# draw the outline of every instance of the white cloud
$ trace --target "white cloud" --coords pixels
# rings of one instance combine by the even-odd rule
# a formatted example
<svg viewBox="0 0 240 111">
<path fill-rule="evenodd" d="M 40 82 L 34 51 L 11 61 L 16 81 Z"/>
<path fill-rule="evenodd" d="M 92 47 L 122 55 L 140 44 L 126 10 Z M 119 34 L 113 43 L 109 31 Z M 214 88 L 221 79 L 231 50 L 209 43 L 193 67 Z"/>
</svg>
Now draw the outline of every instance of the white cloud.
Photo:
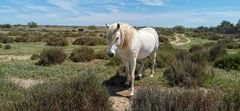
<svg viewBox="0 0 240 111">
<path fill-rule="evenodd" d="M 42 11 L 46 12 L 50 10 L 48 8 L 44 6 L 40 6 L 34 5 L 30 4 L 32 5 L 27 5 L 25 6 L 26 8 L 31 10 Z"/>
<path fill-rule="evenodd" d="M 18 11 L 18 10 L 8 6 L 0 6 L 0 13 L 13 13 Z"/>
<path fill-rule="evenodd" d="M 74 6 L 75 8 L 78 2 L 78 0 L 48 0 L 48 3 L 58 7 L 65 10 L 70 11 L 76 11 L 74 8 Z"/>
<path fill-rule="evenodd" d="M 138 1 L 144 5 L 155 6 L 161 6 L 165 5 L 166 0 L 136 0 Z"/>
</svg>

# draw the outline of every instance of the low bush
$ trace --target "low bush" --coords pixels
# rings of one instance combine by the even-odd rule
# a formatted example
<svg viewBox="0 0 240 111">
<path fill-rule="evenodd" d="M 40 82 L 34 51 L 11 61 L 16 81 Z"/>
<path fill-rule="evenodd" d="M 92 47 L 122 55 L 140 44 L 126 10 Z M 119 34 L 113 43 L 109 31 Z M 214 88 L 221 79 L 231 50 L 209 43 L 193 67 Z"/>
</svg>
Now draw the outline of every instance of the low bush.
<svg viewBox="0 0 240 111">
<path fill-rule="evenodd" d="M 2 46 L 4 45 L 0 44 L 0 48 L 4 47 Z"/>
<path fill-rule="evenodd" d="M 111 111 L 112 105 L 108 98 L 109 98 L 108 90 L 106 88 L 102 83 L 101 79 L 100 81 L 96 76 L 94 76 L 93 72 L 88 71 L 84 74 L 81 75 L 83 76 L 78 76 L 60 80 L 46 83 L 32 88 L 27 92 L 25 98 L 16 105 L 17 106 L 17 110 L 24 111 L 79 111 Z"/>
<path fill-rule="evenodd" d="M 10 44 L 6 44 L 5 46 L 4 44 L 4 49 L 10 49 L 11 47 L 11 45 Z"/>
<path fill-rule="evenodd" d="M 156 59 L 156 66 L 161 68 L 166 66 L 173 60 L 175 52 L 176 52 L 176 49 L 169 43 L 165 42 L 165 43 L 160 44 L 157 54 Z"/>
<path fill-rule="evenodd" d="M 0 42 L 3 43 L 10 43 L 14 42 L 14 39 L 3 34 L 0 34 Z"/>
<path fill-rule="evenodd" d="M 205 80 L 211 77 L 213 77 L 213 72 L 210 71 L 208 64 L 201 56 L 204 56 L 204 54 L 196 53 L 194 53 L 194 57 L 191 53 L 189 55 L 187 52 L 181 51 L 177 51 L 174 59 L 170 62 L 169 67 L 164 73 L 164 77 L 167 79 L 169 84 L 173 86 L 182 86 L 191 87 L 202 86 Z M 197 55 L 197 59 L 196 57 Z"/>
<path fill-rule="evenodd" d="M 26 37 L 17 37 L 17 39 L 16 37 L 14 41 L 17 42 L 27 42 L 28 40 L 28 38 Z"/>
<path fill-rule="evenodd" d="M 210 55 L 209 60 L 212 61 L 213 61 L 218 58 L 225 55 L 227 52 L 225 46 L 223 44 L 217 43 L 215 46 L 210 49 L 210 53 L 209 57 Z"/>
<path fill-rule="evenodd" d="M 164 37 L 165 36 L 160 36 L 159 38 L 159 42 L 164 43 L 168 43 L 169 42 L 168 38 Z"/>
<path fill-rule="evenodd" d="M 106 51 L 99 51 L 101 52 L 97 52 L 95 56 L 97 60 L 98 59 L 108 60 L 109 58 Z"/>
<path fill-rule="evenodd" d="M 181 89 L 179 88 L 165 89 L 158 87 L 144 87 L 139 89 L 133 98 L 132 109 L 134 111 L 218 111 L 222 109 L 221 102 L 222 94 L 219 90 L 213 89 L 209 90 L 205 89 Z"/>
<path fill-rule="evenodd" d="M 232 49 L 236 49 L 240 47 L 240 44 L 236 41 L 232 39 L 222 39 L 224 40 L 219 40 L 218 43 L 219 44 L 225 45 L 227 47 L 225 48 Z"/>
<path fill-rule="evenodd" d="M 216 60 L 214 64 L 214 66 L 220 68 L 228 70 L 240 70 L 240 53 L 236 54 L 226 55 L 217 59 Z"/>
<path fill-rule="evenodd" d="M 93 61 L 91 60 L 95 59 L 94 50 L 91 48 L 85 46 L 83 47 L 77 48 L 73 50 L 69 58 L 74 62 L 84 62 Z"/>
<path fill-rule="evenodd" d="M 105 45 L 106 43 L 106 42 L 103 38 L 97 37 L 80 37 L 78 38 L 71 44 L 76 45 L 86 45 L 90 46 L 101 45 Z"/>
<path fill-rule="evenodd" d="M 38 65 L 48 65 L 46 66 L 51 65 L 60 64 L 64 62 L 66 58 L 67 55 L 64 53 L 62 49 L 58 48 L 49 48 L 47 49 L 43 49 L 43 50 L 40 55 L 40 60 L 35 64 Z"/>
<path fill-rule="evenodd" d="M 66 38 L 62 37 L 52 37 L 48 38 L 46 42 L 47 42 L 47 45 L 52 46 L 68 46 L 68 42 Z"/>
<path fill-rule="evenodd" d="M 240 48 L 240 44 L 238 42 L 234 41 L 234 42 L 229 43 L 226 45 L 228 49 L 236 49 Z"/>
</svg>

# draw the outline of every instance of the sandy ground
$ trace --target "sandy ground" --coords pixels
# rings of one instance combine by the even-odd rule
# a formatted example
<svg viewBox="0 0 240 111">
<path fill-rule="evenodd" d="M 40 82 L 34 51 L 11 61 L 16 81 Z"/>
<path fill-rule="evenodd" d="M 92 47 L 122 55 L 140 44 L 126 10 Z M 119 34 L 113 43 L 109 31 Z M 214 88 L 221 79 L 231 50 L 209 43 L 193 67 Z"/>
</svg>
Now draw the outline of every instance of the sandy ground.
<svg viewBox="0 0 240 111">
<path fill-rule="evenodd" d="M 29 60 L 31 57 L 31 55 L 0 55 L 0 61 L 5 61 L 18 60 Z"/>
</svg>

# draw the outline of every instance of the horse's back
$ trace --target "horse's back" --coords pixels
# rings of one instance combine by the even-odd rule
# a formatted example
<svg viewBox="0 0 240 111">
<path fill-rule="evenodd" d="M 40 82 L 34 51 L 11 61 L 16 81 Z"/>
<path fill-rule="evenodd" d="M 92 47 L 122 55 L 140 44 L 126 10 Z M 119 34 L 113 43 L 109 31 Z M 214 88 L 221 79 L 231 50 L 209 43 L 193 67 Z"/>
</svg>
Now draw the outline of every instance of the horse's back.
<svg viewBox="0 0 240 111">
<path fill-rule="evenodd" d="M 138 31 L 138 37 L 141 42 L 141 48 L 139 54 L 139 58 L 144 58 L 148 56 L 155 50 L 157 50 L 159 44 L 158 35 L 156 31 L 154 30 L 156 29 L 150 28 L 143 28 L 139 30 Z"/>
<path fill-rule="evenodd" d="M 155 42 L 155 47 L 158 48 L 159 44 L 159 38 L 157 33 L 155 29 L 153 28 L 143 28 L 138 31 L 139 32 L 142 34 L 143 34 L 142 37 L 148 39 L 153 39 L 150 37 L 153 37 Z"/>
</svg>

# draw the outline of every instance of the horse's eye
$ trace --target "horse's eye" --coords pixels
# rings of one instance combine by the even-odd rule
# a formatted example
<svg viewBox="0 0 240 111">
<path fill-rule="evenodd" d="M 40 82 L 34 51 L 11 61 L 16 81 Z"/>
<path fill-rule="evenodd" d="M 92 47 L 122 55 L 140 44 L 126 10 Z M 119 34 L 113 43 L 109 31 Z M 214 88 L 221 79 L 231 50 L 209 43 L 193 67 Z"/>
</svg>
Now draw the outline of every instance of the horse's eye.
<svg viewBox="0 0 240 111">
<path fill-rule="evenodd" d="M 118 36 L 116 39 L 116 42 L 119 38 Z"/>
</svg>

